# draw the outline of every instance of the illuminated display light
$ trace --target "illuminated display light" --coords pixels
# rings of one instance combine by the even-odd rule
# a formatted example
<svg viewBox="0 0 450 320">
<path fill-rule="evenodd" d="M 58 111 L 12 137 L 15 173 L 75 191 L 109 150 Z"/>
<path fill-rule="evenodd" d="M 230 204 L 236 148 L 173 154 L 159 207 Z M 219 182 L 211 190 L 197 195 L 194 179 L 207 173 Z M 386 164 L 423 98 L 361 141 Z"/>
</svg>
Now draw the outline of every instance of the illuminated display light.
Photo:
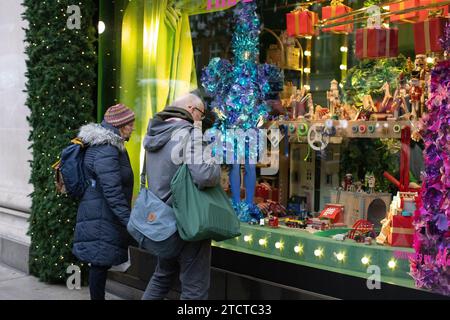
<svg viewBox="0 0 450 320">
<path fill-rule="evenodd" d="M 365 256 L 361 259 L 361 263 L 364 265 L 365 265 L 369 264 L 370 260 L 370 258 L 366 256 Z"/>
<path fill-rule="evenodd" d="M 396 261 L 393 259 L 391 259 L 388 263 L 388 267 L 391 269 L 395 269 L 396 267 Z"/>
<path fill-rule="evenodd" d="M 298 244 L 298 245 L 294 247 L 294 252 L 298 254 L 301 254 L 303 251 L 303 246 L 300 244 Z"/>
<path fill-rule="evenodd" d="M 319 248 L 315 250 L 314 251 L 314 255 L 317 257 L 321 257 L 323 254 L 323 249 Z"/>
<path fill-rule="evenodd" d="M 345 253 L 343 252 L 338 252 L 340 253 L 335 253 L 336 259 L 341 262 L 344 261 L 345 257 Z"/>
<path fill-rule="evenodd" d="M 284 248 L 284 243 L 281 241 L 279 241 L 275 243 L 275 248 L 281 250 Z"/>
</svg>

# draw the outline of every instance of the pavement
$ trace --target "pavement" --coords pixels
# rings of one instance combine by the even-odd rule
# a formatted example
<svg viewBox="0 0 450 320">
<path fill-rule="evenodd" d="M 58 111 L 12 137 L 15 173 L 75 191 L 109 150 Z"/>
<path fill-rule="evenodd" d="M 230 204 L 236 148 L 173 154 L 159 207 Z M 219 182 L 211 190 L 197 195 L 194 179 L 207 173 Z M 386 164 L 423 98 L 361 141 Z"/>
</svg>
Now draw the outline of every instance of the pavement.
<svg viewBox="0 0 450 320">
<path fill-rule="evenodd" d="M 52 285 L 41 282 L 35 277 L 16 270 L 3 264 L 0 264 L 0 300 L 88 300 L 90 299 L 88 287 L 83 287 L 79 290 L 70 290 L 64 285 Z M 119 297 L 106 293 L 105 300 L 121 300 Z"/>
</svg>

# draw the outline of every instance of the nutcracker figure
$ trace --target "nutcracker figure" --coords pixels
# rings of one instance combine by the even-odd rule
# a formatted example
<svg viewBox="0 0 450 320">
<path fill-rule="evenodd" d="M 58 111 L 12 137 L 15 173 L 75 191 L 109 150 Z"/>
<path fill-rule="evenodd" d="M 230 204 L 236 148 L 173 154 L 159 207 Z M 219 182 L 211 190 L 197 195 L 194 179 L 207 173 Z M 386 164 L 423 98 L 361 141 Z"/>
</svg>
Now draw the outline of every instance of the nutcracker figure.
<svg viewBox="0 0 450 320">
<path fill-rule="evenodd" d="M 414 70 L 412 71 L 420 71 L 420 80 L 424 81 L 425 79 L 425 73 L 427 69 L 426 59 L 426 55 L 422 54 L 418 54 L 415 59 L 414 66 Z"/>
<path fill-rule="evenodd" d="M 420 71 L 413 71 L 411 74 L 411 83 L 409 93 L 410 97 L 411 109 L 411 114 L 414 119 L 416 119 L 420 117 L 422 108 L 421 107 L 424 101 L 423 88 L 421 84 L 420 77 Z"/>
<path fill-rule="evenodd" d="M 414 71 L 418 71 L 419 73 L 420 84 L 422 91 L 422 95 L 420 105 L 420 114 L 421 116 L 424 112 L 425 104 L 425 99 L 427 95 L 428 84 L 430 79 L 430 69 L 427 64 L 426 59 L 426 55 L 422 54 L 418 54 L 420 55 L 416 55 L 414 66 Z"/>
<path fill-rule="evenodd" d="M 333 116 L 340 114 L 339 110 L 341 102 L 340 101 L 339 94 L 338 83 L 336 80 L 332 80 L 331 83 L 330 87 L 330 91 L 327 91 L 327 93 L 328 107 L 330 111 L 330 115 Z"/>
</svg>

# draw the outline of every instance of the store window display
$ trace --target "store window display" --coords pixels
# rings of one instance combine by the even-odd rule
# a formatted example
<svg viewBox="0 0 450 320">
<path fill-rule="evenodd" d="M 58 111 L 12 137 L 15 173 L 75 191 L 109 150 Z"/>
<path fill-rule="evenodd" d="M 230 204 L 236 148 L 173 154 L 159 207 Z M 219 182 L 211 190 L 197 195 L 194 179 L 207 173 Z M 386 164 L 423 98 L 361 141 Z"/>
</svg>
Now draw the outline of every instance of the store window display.
<svg viewBox="0 0 450 320">
<path fill-rule="evenodd" d="M 291 1 L 281 4 L 275 1 L 241 1 L 220 9 L 207 1 L 189 7 L 186 1 L 168 1 L 158 9 L 167 31 L 151 34 L 167 40 L 167 48 L 159 44 L 150 50 L 144 30 L 135 39 L 127 27 L 134 24 L 154 27 L 150 17 L 142 17 L 139 8 L 150 6 L 146 0 L 125 6 L 121 55 L 116 60 L 121 76 L 114 82 L 103 87 L 115 86 L 115 95 L 138 101 L 137 117 L 148 118 L 183 91 L 201 86 L 211 97 L 210 109 L 216 116 L 215 128 L 222 132 L 233 127 L 246 130 L 277 128 L 281 132 L 279 169 L 276 175 L 268 176 L 261 173 L 264 165 L 247 163 L 230 165 L 223 172 L 223 183 L 235 205 L 243 237 L 215 244 L 220 247 L 326 269 L 358 277 L 364 277 L 368 261 L 379 266 L 387 281 L 409 287 L 417 286 L 448 294 L 448 290 L 430 281 L 424 283 L 418 280 L 424 262 L 417 260 L 413 266 L 407 259 L 397 259 L 393 253 L 398 251 L 410 255 L 419 253 L 441 261 L 448 259 L 448 187 L 444 178 L 440 190 L 440 208 L 431 205 L 433 182 L 446 173 L 448 154 L 443 140 L 448 134 L 443 123 L 449 113 L 443 106 L 448 98 L 448 13 L 448 3 L 421 1 L 414 7 L 393 5 L 387 10 L 387 2 L 377 1 L 375 7 L 364 7 L 364 1 L 313 1 L 297 4 Z M 420 217 L 425 210 L 439 219 L 437 231 Z M 141 160 L 138 138 L 131 158 L 137 168 Z M 431 228 L 442 242 L 428 241 L 424 228 Z M 131 38 L 139 49 L 131 53 L 124 48 Z M 439 246 L 439 257 L 429 248 Z M 443 277 L 444 264 L 440 273 L 436 271 L 435 278 Z M 408 275 L 415 268 L 414 278 Z M 137 132 L 144 130 L 137 124 Z"/>
</svg>

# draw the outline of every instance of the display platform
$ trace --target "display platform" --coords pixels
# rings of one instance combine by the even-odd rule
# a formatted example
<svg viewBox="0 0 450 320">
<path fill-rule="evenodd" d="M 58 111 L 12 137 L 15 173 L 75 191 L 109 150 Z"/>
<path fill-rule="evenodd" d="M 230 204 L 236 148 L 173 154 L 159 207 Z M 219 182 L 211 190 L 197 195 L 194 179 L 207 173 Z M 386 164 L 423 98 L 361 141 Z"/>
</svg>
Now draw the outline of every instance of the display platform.
<svg viewBox="0 0 450 320">
<path fill-rule="evenodd" d="M 331 230 L 312 234 L 306 231 L 283 227 L 273 228 L 266 226 L 250 225 L 241 223 L 241 236 L 230 240 L 212 243 L 214 246 L 292 263 L 358 277 L 366 279 L 379 270 L 381 282 L 407 287 L 414 288 L 414 283 L 409 274 L 409 266 L 408 255 L 414 253 L 413 249 L 400 247 L 383 246 L 375 244 L 369 245 L 358 243 L 350 239 L 340 241 L 327 237 L 333 232 L 337 233 L 344 232 L 349 229 Z"/>
</svg>

